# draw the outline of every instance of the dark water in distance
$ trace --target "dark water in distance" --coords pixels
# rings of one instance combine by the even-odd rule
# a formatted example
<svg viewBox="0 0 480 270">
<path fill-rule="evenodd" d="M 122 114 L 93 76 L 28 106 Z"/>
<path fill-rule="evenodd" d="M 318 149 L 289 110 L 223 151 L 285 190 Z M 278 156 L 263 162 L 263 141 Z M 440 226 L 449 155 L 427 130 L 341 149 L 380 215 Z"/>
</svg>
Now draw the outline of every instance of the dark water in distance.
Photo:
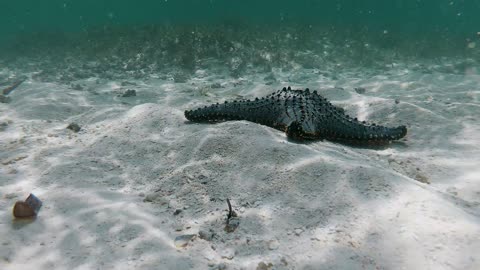
<svg viewBox="0 0 480 270">
<path fill-rule="evenodd" d="M 173 68 L 182 69 L 182 74 L 190 74 L 213 59 L 218 63 L 227 67 L 235 78 L 255 71 L 251 67 L 270 72 L 274 67 L 292 71 L 297 66 L 313 68 L 341 65 L 342 69 L 348 67 L 367 67 L 382 70 L 396 62 L 402 62 L 417 65 L 421 57 L 433 62 L 449 58 L 445 72 L 463 73 L 480 64 L 480 0 L 282 0 L 99 0 L 0 0 L 0 65 L 19 68 L 23 72 L 44 70 L 45 80 L 60 77 L 65 81 L 96 76 L 111 78 L 117 74 L 129 73 L 135 78 L 160 73 Z M 94 67 L 86 67 L 84 63 L 94 63 Z M 445 64 L 434 62 L 440 66 Z"/>
<path fill-rule="evenodd" d="M 119 25 L 126 26 L 163 23 L 176 24 L 198 24 L 236 21 L 261 24 L 281 25 L 285 23 L 322 25 L 340 29 L 347 28 L 362 28 L 371 31 L 384 31 L 414 35 L 444 35 L 468 38 L 474 38 L 480 30 L 480 0 L 313 0 L 277 1 L 267 0 L 148 0 L 135 1 L 131 0 L 17 0 L 13 1 L 1 0 L 0 5 L 0 35 L 3 39 L 25 33 L 41 31 L 80 31 L 93 27 L 108 25 Z"/>
</svg>

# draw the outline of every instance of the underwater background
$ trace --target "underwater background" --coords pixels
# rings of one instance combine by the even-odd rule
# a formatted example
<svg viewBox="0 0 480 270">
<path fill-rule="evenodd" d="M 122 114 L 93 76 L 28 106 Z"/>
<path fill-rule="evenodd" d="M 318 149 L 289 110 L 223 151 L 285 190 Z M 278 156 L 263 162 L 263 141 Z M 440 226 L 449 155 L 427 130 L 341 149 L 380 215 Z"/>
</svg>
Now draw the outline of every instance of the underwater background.
<svg viewBox="0 0 480 270">
<path fill-rule="evenodd" d="M 82 1 L 64 0 L 53 0 L 46 2 L 30 0 L 2 1 L 0 5 L 0 36 L 2 40 L 10 41 L 20 36 L 35 33 L 75 33 L 101 27 L 132 27 L 148 25 L 168 25 L 243 24 L 251 26 L 268 24 L 273 30 L 292 25 L 301 26 L 322 27 L 338 33 L 353 32 L 367 33 L 379 39 L 385 39 L 385 34 L 404 39 L 430 38 L 435 39 L 443 38 L 446 43 L 456 40 L 475 40 L 478 36 L 480 21 L 480 2 L 473 0 L 452 1 L 448 0 L 409 0 L 405 1 L 397 0 L 388 1 L 372 0 L 359 1 L 351 0 L 324 1 L 316 0 L 282 1 L 256 1 L 252 0 L 238 1 L 214 0 L 146 0 L 137 2 L 106 0 L 101 1 L 89 0 Z"/>
<path fill-rule="evenodd" d="M 325 1 L 317 0 L 275 1 L 267 0 L 263 1 L 247 0 L 241 1 L 215 0 L 145 0 L 136 2 L 125 0 L 105 0 L 101 1 L 91 0 L 78 1 L 70 0 L 53 0 L 45 2 L 32 0 L 21 0 L 17 1 L 3 1 L 0 5 L 1 24 L 0 33 L 2 37 L 39 31 L 82 31 L 92 27 L 105 26 L 125 26 L 166 23 L 175 24 L 219 23 L 230 22 L 266 23 L 278 26 L 294 23 L 299 24 L 328 25 L 333 28 L 368 29 L 372 31 L 387 30 L 391 32 L 415 35 L 430 34 L 434 33 L 452 37 L 461 36 L 465 38 L 470 37 L 478 31 L 480 2 L 473 0 L 394 0 L 390 1 L 372 0 L 357 1 L 353 0 L 335 0 Z"/>
<path fill-rule="evenodd" d="M 480 120 L 480 0 L 276 0 L 0 0 L 0 270 L 35 269 L 279 269 L 480 269 Z M 326 140 L 299 143 L 288 140 L 285 132 L 247 121 L 228 121 L 214 124 L 189 122 L 185 112 L 219 103 L 259 99 L 290 85 L 294 89 L 312 89 L 352 118 L 388 127 L 406 126 L 406 137 L 385 145 L 357 147 Z M 44 203 L 36 219 L 19 223 L 12 217 L 12 207 L 32 193 Z M 232 234 L 229 229 L 228 199 L 240 222 Z M 345 123 L 339 116 L 331 124 L 343 129 Z"/>
<path fill-rule="evenodd" d="M 158 73 L 160 69 L 176 67 L 188 72 L 200 67 L 209 59 L 227 65 L 234 77 L 242 76 L 250 67 L 261 68 L 267 72 L 276 67 L 287 70 L 299 66 L 305 68 L 319 68 L 325 65 L 340 63 L 344 67 L 349 66 L 384 67 L 396 61 L 407 62 L 422 59 L 442 61 L 441 57 L 450 57 L 447 70 L 458 73 L 471 72 L 477 62 L 479 51 L 477 44 L 480 38 L 480 1 L 421 1 L 417 0 L 401 1 L 354 0 L 330 1 L 303 0 L 299 1 L 225 1 L 213 0 L 205 1 L 191 0 L 159 1 L 147 0 L 138 2 L 105 0 L 65 1 L 53 0 L 48 2 L 30 1 L 3 1 L 0 5 L 0 60 L 11 66 L 24 66 L 20 58 L 38 59 L 54 61 L 58 73 L 74 61 L 96 61 L 97 72 L 93 67 L 76 77 L 101 76 L 106 69 L 126 72 L 137 78 L 147 74 Z M 39 67 L 30 62 L 31 71 Z"/>
</svg>

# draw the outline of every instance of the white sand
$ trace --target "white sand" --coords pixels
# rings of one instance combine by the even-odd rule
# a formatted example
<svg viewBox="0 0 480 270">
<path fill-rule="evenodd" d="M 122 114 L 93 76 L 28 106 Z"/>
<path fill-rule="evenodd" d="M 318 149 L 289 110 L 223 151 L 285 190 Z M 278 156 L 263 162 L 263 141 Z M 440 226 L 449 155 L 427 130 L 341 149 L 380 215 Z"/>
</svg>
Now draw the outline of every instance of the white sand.
<svg viewBox="0 0 480 270">
<path fill-rule="evenodd" d="M 136 86 L 120 86 L 121 81 L 89 80 L 75 82 L 85 85 L 83 90 L 74 90 L 65 86 L 28 80 L 10 94 L 13 102 L 0 105 L 0 123 L 8 123 L 0 135 L 0 269 L 222 269 L 254 269 L 262 262 L 274 269 L 480 269 L 480 76 L 474 74 L 422 73 L 399 66 L 383 73 L 352 71 L 339 74 L 337 81 L 332 81 L 311 70 L 299 70 L 288 73 L 275 72 L 277 83 L 267 86 L 262 79 L 267 75 L 249 76 L 235 80 L 205 71 L 197 71 L 196 76 L 185 83 L 156 79 L 135 82 Z M 242 121 L 221 123 L 215 125 L 186 123 L 183 110 L 231 98 L 262 96 L 287 85 L 300 88 L 323 89 L 321 93 L 359 118 L 390 126 L 406 124 L 410 130 L 405 140 L 384 149 L 361 149 L 325 141 L 303 144 L 288 142 L 282 132 L 264 126 Z M 13 221 L 11 210 L 15 201 L 25 199 L 31 191 L 45 203 L 37 219 L 30 223 Z M 240 225 L 234 233 L 225 233 L 226 198 L 230 198 L 240 218 Z M 184 248 L 175 248 L 175 236 L 198 233 L 201 229 L 216 235 L 209 241 L 197 237 Z M 137 97 L 122 98 L 116 96 L 127 88 L 137 90 Z M 78 134 L 64 128 L 72 121 L 83 127 Z M 366 87 L 366 94 L 356 94 L 353 87 Z M 221 83 L 225 88 L 209 88 L 214 83 Z M 179 215 L 172 215 L 176 209 L 184 209 Z M 153 198 L 153 202 L 144 202 L 145 196 Z"/>
</svg>

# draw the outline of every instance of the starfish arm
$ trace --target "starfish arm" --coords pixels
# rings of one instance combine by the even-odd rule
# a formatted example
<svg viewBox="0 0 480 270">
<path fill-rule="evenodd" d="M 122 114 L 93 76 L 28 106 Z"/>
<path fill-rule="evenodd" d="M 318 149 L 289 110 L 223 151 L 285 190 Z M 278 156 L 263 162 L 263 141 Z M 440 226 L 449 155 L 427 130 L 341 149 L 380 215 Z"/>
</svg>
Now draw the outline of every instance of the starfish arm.
<svg viewBox="0 0 480 270">
<path fill-rule="evenodd" d="M 232 120 L 245 120 L 265 125 L 282 130 L 286 127 L 278 119 L 285 119 L 285 114 L 281 109 L 279 105 L 275 103 L 275 101 L 269 98 L 261 98 L 263 99 L 246 100 L 230 102 L 226 102 L 222 104 L 215 104 L 194 110 L 189 110 L 185 111 L 185 116 L 188 120 L 196 122 L 218 122 Z"/>
<path fill-rule="evenodd" d="M 406 135 L 408 129 L 404 126 L 392 127 L 379 126 L 375 124 L 369 124 L 349 118 L 334 121 L 328 120 L 318 123 L 317 124 L 317 130 L 318 136 L 329 139 L 347 140 L 356 141 L 391 141 L 400 139 Z"/>
</svg>

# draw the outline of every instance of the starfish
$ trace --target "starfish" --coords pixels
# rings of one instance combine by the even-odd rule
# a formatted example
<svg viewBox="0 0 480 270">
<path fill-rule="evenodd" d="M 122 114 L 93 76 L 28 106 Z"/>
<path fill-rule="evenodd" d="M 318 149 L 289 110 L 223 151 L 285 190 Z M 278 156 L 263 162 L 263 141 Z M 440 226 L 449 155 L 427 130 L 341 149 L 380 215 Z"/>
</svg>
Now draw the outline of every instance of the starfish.
<svg viewBox="0 0 480 270">
<path fill-rule="evenodd" d="M 231 120 L 245 120 L 268 126 L 286 132 L 287 137 L 294 140 L 324 140 L 343 141 L 355 143 L 365 143 L 374 142 L 387 143 L 391 141 L 400 139 L 406 135 L 408 129 L 404 126 L 400 126 L 391 128 L 367 123 L 351 117 L 343 112 L 344 110 L 331 104 L 328 100 L 320 95 L 315 91 L 311 92 L 308 88 L 304 90 L 292 90 L 289 86 L 259 99 L 228 102 L 215 104 L 194 110 L 185 110 L 185 116 L 188 120 L 196 122 L 217 122 Z"/>
</svg>

